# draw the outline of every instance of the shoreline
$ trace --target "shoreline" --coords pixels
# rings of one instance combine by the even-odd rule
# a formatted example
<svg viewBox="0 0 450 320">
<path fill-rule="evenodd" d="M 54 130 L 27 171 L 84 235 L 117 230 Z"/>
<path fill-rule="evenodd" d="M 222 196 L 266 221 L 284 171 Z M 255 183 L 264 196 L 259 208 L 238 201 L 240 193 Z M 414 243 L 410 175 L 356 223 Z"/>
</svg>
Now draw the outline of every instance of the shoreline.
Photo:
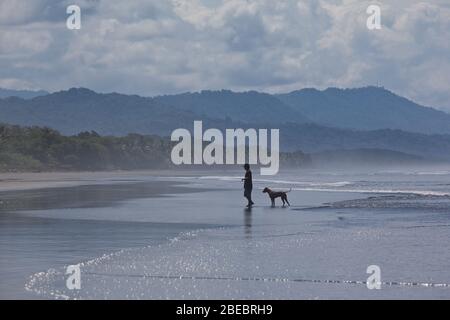
<svg viewBox="0 0 450 320">
<path fill-rule="evenodd" d="M 164 170 L 145 170 L 143 171 L 87 171 L 65 172 L 60 171 L 56 172 L 31 172 L 9 173 L 0 173 L 0 192 L 5 191 L 28 190 L 48 188 L 71 187 L 86 185 L 95 185 L 101 183 L 119 183 L 132 182 L 129 178 L 131 174 L 141 178 L 134 181 L 137 182 L 142 181 L 142 175 L 146 174 L 150 176 L 160 176 L 169 175 L 169 172 Z M 127 179 L 122 179 L 126 177 Z"/>
<path fill-rule="evenodd" d="M 112 184 L 150 181 L 146 178 L 155 179 L 169 177 L 192 177 L 207 173 L 221 174 L 226 173 L 241 173 L 240 166 L 239 169 L 235 168 L 226 168 L 222 169 L 212 168 L 200 169 L 202 168 L 182 169 L 178 170 L 168 169 L 130 170 L 94 171 L 52 171 L 30 172 L 0 172 L 0 192 L 6 191 L 23 190 L 30 190 L 46 188 L 74 187 L 84 185 Z"/>
</svg>

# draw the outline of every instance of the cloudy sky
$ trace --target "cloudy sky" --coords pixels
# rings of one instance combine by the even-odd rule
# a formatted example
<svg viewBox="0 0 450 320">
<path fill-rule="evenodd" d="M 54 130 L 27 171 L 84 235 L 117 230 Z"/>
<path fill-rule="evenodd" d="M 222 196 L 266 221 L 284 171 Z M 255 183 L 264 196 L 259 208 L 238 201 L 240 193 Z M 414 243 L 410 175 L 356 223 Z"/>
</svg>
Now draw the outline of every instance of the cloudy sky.
<svg viewBox="0 0 450 320">
<path fill-rule="evenodd" d="M 413 0 L 362 1 L 358 0 L 129 0 L 0 0 L 0 87 L 15 89 L 42 89 L 53 91 L 75 87 L 86 87 L 102 92 L 118 92 L 151 95 L 208 89 L 257 90 L 269 92 L 286 92 L 306 87 L 355 87 L 378 84 L 421 103 L 450 111 L 450 0 L 417 1 Z M 66 6 L 77 3 L 81 8 L 82 30 L 68 30 L 66 26 Z M 381 8 L 382 30 L 367 30 L 367 6 L 377 3 Z"/>
</svg>

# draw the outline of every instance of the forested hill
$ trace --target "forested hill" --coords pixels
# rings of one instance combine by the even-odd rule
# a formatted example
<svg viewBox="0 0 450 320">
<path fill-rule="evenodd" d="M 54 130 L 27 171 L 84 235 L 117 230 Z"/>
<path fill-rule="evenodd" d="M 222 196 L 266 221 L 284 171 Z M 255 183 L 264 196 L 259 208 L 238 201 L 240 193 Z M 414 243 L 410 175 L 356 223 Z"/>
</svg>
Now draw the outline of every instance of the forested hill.
<svg viewBox="0 0 450 320">
<path fill-rule="evenodd" d="M 154 136 L 147 136 L 132 134 L 122 137 L 103 137 L 94 132 L 84 132 L 74 136 L 64 136 L 52 129 L 36 127 L 23 127 L 7 125 L 0 125 L 0 171 L 29 171 L 52 170 L 104 170 L 127 169 L 165 168 L 169 165 L 171 145 L 169 140 Z"/>
<path fill-rule="evenodd" d="M 93 131 L 70 136 L 61 135 L 58 131 L 49 128 L 35 127 L 24 127 L 0 124 L 0 172 L 11 171 L 89 171 L 112 170 L 162 169 L 173 168 L 170 155 L 173 145 L 177 142 L 172 142 L 167 138 L 151 135 L 129 134 L 123 137 L 101 136 Z M 297 167 L 311 164 L 310 157 L 299 151 L 280 154 L 280 160 L 283 165 Z M 186 165 L 181 168 L 187 169 Z"/>
</svg>

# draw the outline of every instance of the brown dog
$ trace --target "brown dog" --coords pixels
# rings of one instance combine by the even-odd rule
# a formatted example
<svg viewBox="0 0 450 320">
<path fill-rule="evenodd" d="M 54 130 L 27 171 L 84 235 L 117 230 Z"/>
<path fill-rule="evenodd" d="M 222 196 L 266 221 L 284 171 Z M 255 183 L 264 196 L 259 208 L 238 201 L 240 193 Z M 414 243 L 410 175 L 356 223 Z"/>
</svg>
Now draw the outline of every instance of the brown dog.
<svg viewBox="0 0 450 320">
<path fill-rule="evenodd" d="M 280 197 L 283 203 L 283 208 L 285 205 L 286 202 L 290 207 L 290 203 L 288 201 L 287 196 L 287 192 L 288 192 L 292 191 L 290 190 L 286 192 L 280 191 L 273 191 L 267 187 L 266 186 L 262 192 L 264 193 L 268 193 L 269 196 L 271 200 L 272 206 L 273 208 L 275 205 L 275 199 L 279 197 Z"/>
</svg>

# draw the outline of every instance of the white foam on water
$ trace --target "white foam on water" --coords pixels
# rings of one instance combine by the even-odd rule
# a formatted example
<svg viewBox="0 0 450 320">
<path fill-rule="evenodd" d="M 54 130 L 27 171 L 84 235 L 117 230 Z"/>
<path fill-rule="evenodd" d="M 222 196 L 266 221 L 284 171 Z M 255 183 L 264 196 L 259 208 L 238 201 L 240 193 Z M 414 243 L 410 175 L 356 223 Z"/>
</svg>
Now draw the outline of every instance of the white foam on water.
<svg viewBox="0 0 450 320">
<path fill-rule="evenodd" d="M 366 174 L 370 176 L 379 175 L 392 175 L 409 176 L 407 175 L 414 176 L 418 176 L 429 175 L 433 176 L 450 175 L 450 170 L 432 170 L 426 171 L 396 170 L 386 170 L 382 171 L 375 172 L 369 173 Z"/>
<path fill-rule="evenodd" d="M 259 182 L 263 182 L 279 184 L 298 185 L 312 186 L 312 187 L 316 186 L 318 187 L 322 186 L 329 187 L 340 187 L 350 185 L 353 183 L 347 181 L 329 182 L 306 182 L 298 181 L 280 180 L 260 179 L 254 179 L 254 181 Z"/>
<path fill-rule="evenodd" d="M 242 178 L 242 176 L 201 176 L 196 179 L 205 180 L 211 180 L 228 181 L 240 181 Z"/>
<path fill-rule="evenodd" d="M 316 188 L 292 188 L 292 190 L 299 191 L 306 191 L 329 192 L 335 192 L 358 193 L 364 193 L 387 194 L 411 194 L 425 196 L 437 196 L 446 197 L 450 196 L 450 192 L 435 191 L 423 190 L 404 190 L 398 189 L 400 190 L 390 189 L 338 189 Z"/>
<path fill-rule="evenodd" d="M 424 171 L 420 172 L 415 172 L 411 174 L 415 175 L 450 175 L 450 171 Z"/>
<path fill-rule="evenodd" d="M 316 186 L 321 187 L 319 186 L 339 187 L 346 186 L 354 183 L 348 181 L 326 182 L 311 182 L 303 181 L 285 180 L 263 179 L 258 178 L 254 178 L 252 182 L 257 183 L 262 182 L 267 183 L 278 184 L 297 185 L 312 186 L 312 187 Z M 242 176 L 202 176 L 197 179 L 204 180 L 209 180 L 230 181 L 240 181 L 242 178 Z"/>
<path fill-rule="evenodd" d="M 357 183 L 348 181 L 324 182 L 313 182 L 288 180 L 261 179 L 257 178 L 253 180 L 254 184 L 266 183 L 271 184 L 279 184 L 286 188 L 287 187 L 295 185 L 297 187 L 292 187 L 292 190 L 299 191 L 337 192 L 356 193 L 397 194 L 413 194 L 425 196 L 450 196 L 450 192 L 443 191 L 423 190 L 393 189 L 387 189 L 369 188 L 362 186 L 356 187 Z M 197 179 L 204 180 L 235 181 L 240 181 L 242 177 L 238 176 L 202 176 Z M 344 189 L 342 187 L 346 187 L 355 185 L 355 188 L 351 189 L 348 188 Z"/>
</svg>

